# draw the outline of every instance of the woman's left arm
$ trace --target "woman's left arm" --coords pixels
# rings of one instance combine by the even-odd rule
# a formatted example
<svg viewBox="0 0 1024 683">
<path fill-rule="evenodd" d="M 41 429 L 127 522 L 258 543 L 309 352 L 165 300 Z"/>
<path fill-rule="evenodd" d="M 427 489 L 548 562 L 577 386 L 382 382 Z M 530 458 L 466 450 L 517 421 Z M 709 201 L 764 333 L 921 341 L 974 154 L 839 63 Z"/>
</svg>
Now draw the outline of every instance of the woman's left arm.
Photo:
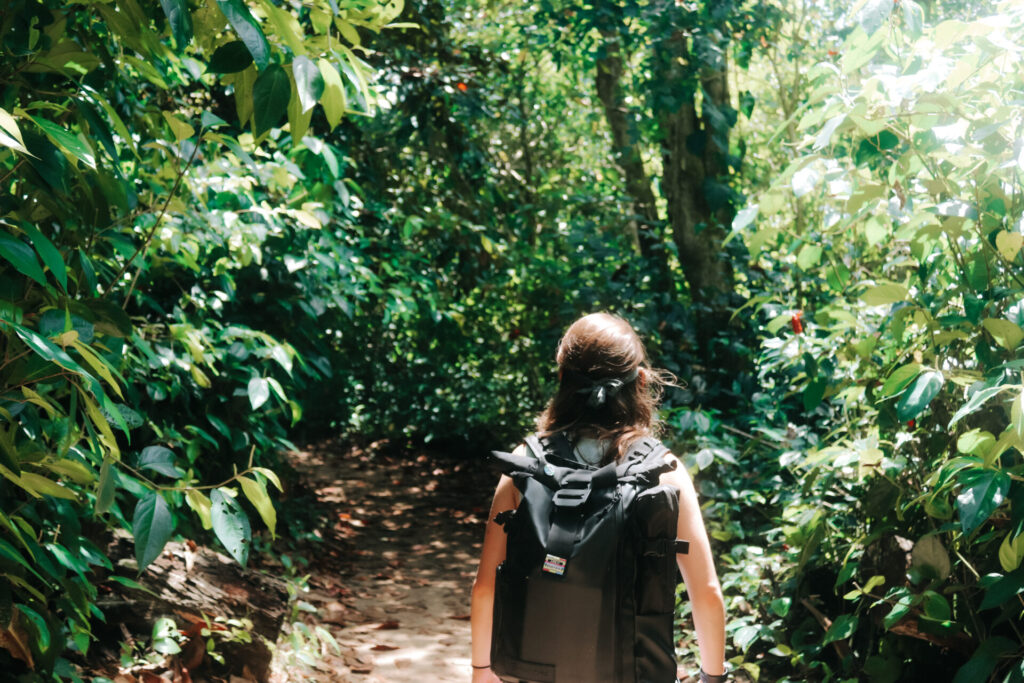
<svg viewBox="0 0 1024 683">
<path fill-rule="evenodd" d="M 677 530 L 677 538 L 689 541 L 689 553 L 677 555 L 677 561 L 690 598 L 700 654 L 702 671 L 712 676 L 724 674 L 725 652 L 725 612 L 723 595 L 714 564 L 710 544 L 701 514 L 700 505 L 692 480 L 680 462 L 674 470 L 661 476 L 661 483 L 673 485 L 679 490 L 679 516 Z"/>
<path fill-rule="evenodd" d="M 503 528 L 494 520 L 498 513 L 516 508 L 516 491 L 510 478 L 503 475 L 496 489 L 488 519 L 477 575 L 473 585 L 471 603 L 471 655 L 473 667 L 473 683 L 489 683 L 499 681 L 490 669 L 490 654 L 492 623 L 492 614 L 495 585 L 495 574 L 497 566 L 504 560 L 506 535 Z"/>
</svg>

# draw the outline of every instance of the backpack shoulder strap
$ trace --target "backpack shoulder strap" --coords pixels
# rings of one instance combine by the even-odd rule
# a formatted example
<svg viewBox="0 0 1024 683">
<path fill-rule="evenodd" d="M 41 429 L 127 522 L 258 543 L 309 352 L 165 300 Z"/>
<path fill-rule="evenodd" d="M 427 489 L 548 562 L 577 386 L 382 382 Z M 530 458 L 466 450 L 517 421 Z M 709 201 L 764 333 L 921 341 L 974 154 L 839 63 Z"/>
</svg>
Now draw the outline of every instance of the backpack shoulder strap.
<svg viewBox="0 0 1024 683">
<path fill-rule="evenodd" d="M 577 461 L 573 453 L 573 446 L 568 437 L 564 432 L 559 432 L 550 436 L 542 438 L 538 438 L 538 442 L 548 456 L 568 462 L 576 463 Z"/>
<path fill-rule="evenodd" d="M 529 434 L 524 440 L 528 449 L 536 459 L 543 460 L 545 450 L 536 434 Z"/>
<path fill-rule="evenodd" d="M 529 455 L 519 455 L 498 451 L 491 451 L 491 458 L 500 472 L 513 478 L 517 483 L 517 489 L 521 482 L 530 478 L 534 479 L 552 490 L 557 490 L 560 486 L 560 480 L 564 474 L 565 468 L 551 465 L 547 456 L 551 450 L 544 447 L 536 436 L 532 434 L 524 439 Z"/>
<path fill-rule="evenodd" d="M 663 443 L 653 437 L 645 436 L 632 442 L 626 455 L 619 467 L 619 479 L 632 478 L 646 487 L 656 485 L 661 474 L 675 469 L 676 465 L 675 461 L 666 461 L 664 455 L 670 451 Z"/>
<path fill-rule="evenodd" d="M 498 451 L 491 451 L 491 457 L 496 464 L 498 469 L 504 474 L 509 475 L 520 473 L 531 476 L 537 473 L 542 466 L 541 461 L 535 458 L 529 456 L 517 455 L 510 453 Z"/>
</svg>

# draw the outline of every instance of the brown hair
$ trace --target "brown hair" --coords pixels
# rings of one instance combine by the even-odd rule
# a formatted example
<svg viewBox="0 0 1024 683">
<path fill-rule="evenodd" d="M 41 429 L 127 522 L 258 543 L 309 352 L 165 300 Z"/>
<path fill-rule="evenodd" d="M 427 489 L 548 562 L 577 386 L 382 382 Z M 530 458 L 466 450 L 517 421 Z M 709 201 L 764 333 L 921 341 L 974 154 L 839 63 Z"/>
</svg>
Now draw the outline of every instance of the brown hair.
<svg viewBox="0 0 1024 683">
<path fill-rule="evenodd" d="M 538 434 L 543 437 L 563 432 L 572 437 L 586 436 L 612 442 L 603 462 L 622 458 L 629 444 L 635 439 L 653 433 L 658 427 L 656 410 L 663 386 L 670 383 L 669 374 L 651 369 L 642 341 L 627 321 L 607 313 L 597 313 L 582 317 L 572 324 L 560 341 L 556 357 L 559 368 L 559 386 L 557 392 L 537 419 Z"/>
</svg>

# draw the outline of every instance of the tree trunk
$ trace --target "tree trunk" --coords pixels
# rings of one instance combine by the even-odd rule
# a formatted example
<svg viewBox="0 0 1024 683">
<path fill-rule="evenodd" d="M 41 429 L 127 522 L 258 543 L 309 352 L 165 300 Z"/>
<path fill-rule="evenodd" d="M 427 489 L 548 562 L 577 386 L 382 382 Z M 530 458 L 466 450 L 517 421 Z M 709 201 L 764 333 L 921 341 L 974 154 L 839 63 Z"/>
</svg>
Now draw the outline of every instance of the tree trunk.
<svg viewBox="0 0 1024 683">
<path fill-rule="evenodd" d="M 597 62 L 596 87 L 612 137 L 614 157 L 623 174 L 627 193 L 632 199 L 635 218 L 630 225 L 631 239 L 642 256 L 657 263 L 658 279 L 667 282 L 668 266 L 660 228 L 661 223 L 651 182 L 643 166 L 642 149 L 639 133 L 628 112 L 621 82 L 624 66 L 621 44 L 614 35 L 605 35 L 604 54 Z"/>
<path fill-rule="evenodd" d="M 724 58 L 720 69 L 704 69 L 699 81 L 703 88 L 704 112 L 698 117 L 696 106 L 696 80 L 687 73 L 691 58 L 686 36 L 677 31 L 656 46 L 659 53 L 655 59 L 660 87 L 674 90 L 677 94 L 674 107 L 667 107 L 657 113 L 662 133 L 663 173 L 662 188 L 666 198 L 669 223 L 692 299 L 715 306 L 714 300 L 733 291 L 732 269 L 728 261 L 721 256 L 721 244 L 726 234 L 725 226 L 731 221 L 731 206 L 720 198 L 716 200 L 715 192 L 722 193 L 727 169 L 728 127 L 715 120 L 709 104 L 719 108 L 728 107 L 728 84 Z"/>
</svg>

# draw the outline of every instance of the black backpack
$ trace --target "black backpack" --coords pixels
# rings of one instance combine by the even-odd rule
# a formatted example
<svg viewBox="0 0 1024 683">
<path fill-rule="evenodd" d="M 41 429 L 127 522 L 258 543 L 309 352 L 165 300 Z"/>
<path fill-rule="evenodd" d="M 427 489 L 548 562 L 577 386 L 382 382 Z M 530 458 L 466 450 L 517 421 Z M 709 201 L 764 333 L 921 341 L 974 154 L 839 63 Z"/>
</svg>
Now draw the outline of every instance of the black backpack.
<svg viewBox="0 0 1024 683">
<path fill-rule="evenodd" d="M 535 457 L 492 452 L 503 472 L 511 476 L 522 497 L 517 509 L 500 514 L 496 519 L 507 531 L 506 559 L 497 567 L 491 645 L 491 668 L 503 681 L 530 683 L 673 683 L 676 679 L 673 625 L 677 579 L 676 552 L 687 552 L 688 542 L 676 540 L 679 490 L 658 483 L 660 474 L 675 468 L 663 458 L 667 450 L 657 439 L 644 438 L 634 442 L 625 458 L 596 469 L 575 460 L 568 438 L 557 434 L 550 438 L 527 437 L 526 442 Z"/>
</svg>

